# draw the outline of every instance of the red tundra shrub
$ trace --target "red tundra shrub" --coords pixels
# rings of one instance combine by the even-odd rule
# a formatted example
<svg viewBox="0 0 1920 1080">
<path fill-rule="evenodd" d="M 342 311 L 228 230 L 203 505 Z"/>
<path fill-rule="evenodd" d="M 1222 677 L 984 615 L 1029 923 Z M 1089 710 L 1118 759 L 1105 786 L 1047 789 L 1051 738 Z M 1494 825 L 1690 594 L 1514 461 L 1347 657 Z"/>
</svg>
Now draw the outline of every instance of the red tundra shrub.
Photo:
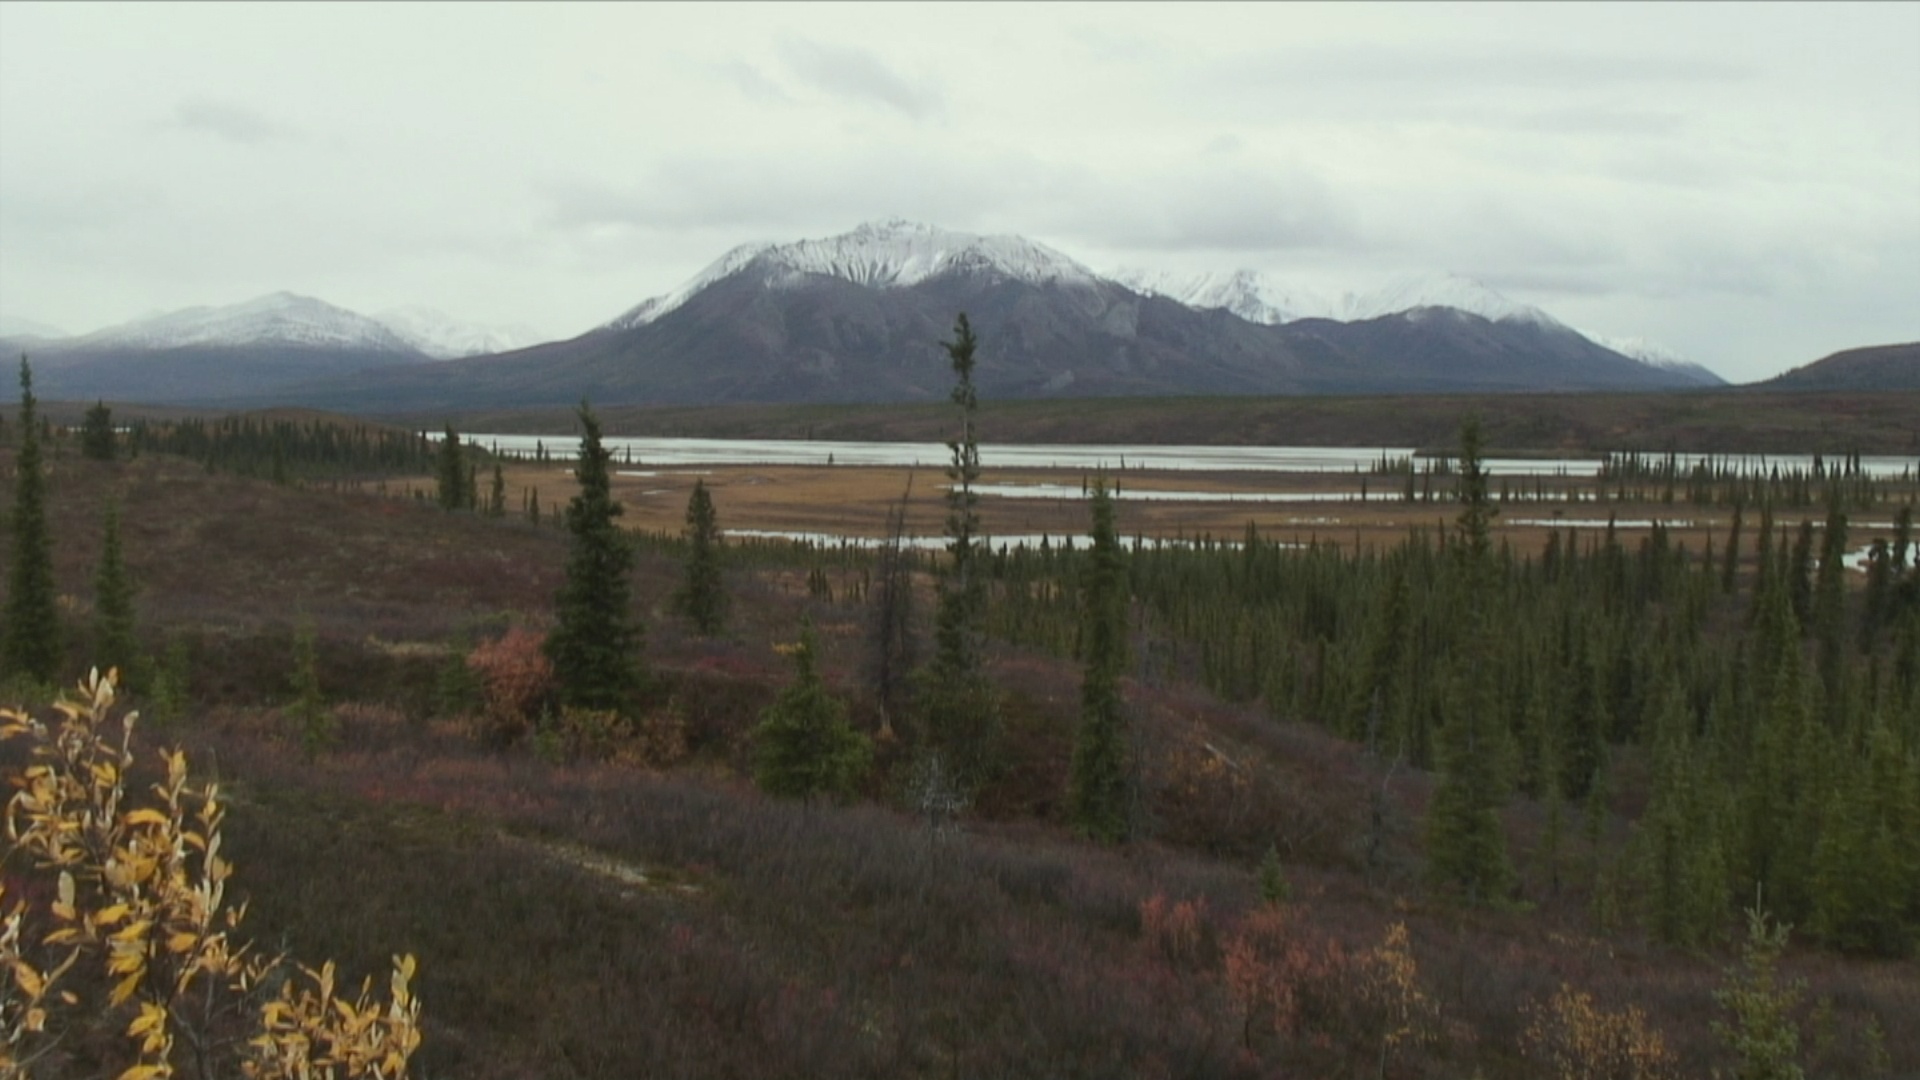
<svg viewBox="0 0 1920 1080">
<path fill-rule="evenodd" d="M 510 745 L 528 732 L 553 690 L 553 665 L 543 651 L 544 635 L 523 627 L 514 627 L 500 638 L 479 644 L 467 657 L 467 666 L 481 679 L 484 705 L 476 734 L 484 744 L 495 747 Z"/>
</svg>

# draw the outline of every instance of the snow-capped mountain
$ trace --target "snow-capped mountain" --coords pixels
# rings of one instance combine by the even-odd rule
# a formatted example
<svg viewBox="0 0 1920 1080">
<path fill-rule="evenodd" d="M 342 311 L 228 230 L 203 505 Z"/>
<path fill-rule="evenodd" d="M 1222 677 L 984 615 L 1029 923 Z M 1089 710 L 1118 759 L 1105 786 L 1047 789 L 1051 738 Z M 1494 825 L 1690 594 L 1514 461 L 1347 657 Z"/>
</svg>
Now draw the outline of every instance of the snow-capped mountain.
<svg viewBox="0 0 1920 1080">
<path fill-rule="evenodd" d="M 1725 380 L 1699 363 L 1683 356 L 1668 346 L 1639 337 L 1613 337 L 1586 331 L 1579 331 L 1588 339 L 1613 351 L 1654 368 L 1685 376 L 1703 385 L 1725 385 Z"/>
<path fill-rule="evenodd" d="M 1265 272 L 1248 269 L 1183 275 L 1127 268 L 1112 275 L 1114 280 L 1137 292 L 1165 297 L 1197 309 L 1223 309 L 1257 324 L 1280 325 L 1309 317 L 1354 322 L 1428 308 L 1445 308 L 1466 312 L 1494 322 L 1514 321 L 1555 328 L 1563 325 L 1538 308 L 1516 302 L 1476 280 L 1453 273 L 1404 274 L 1369 292 L 1347 292 L 1335 300 L 1295 284 L 1283 282 Z"/>
<path fill-rule="evenodd" d="M 73 349 L 172 349 L 192 347 L 270 346 L 414 354 L 421 352 L 381 322 L 312 298 L 281 291 L 239 304 L 223 307 L 194 307 L 97 331 L 62 343 Z"/>
<path fill-rule="evenodd" d="M 28 319 L 11 316 L 0 316 L 0 338 L 16 341 L 41 340 L 55 340 L 64 338 L 69 336 L 67 332 L 47 324 Z"/>
<path fill-rule="evenodd" d="M 1348 323 L 1406 312 L 1421 308 L 1449 308 L 1479 316 L 1493 322 L 1521 322 L 1552 328 L 1565 328 L 1563 324 L 1538 308 L 1516 302 L 1478 281 L 1458 274 L 1444 272 L 1400 275 L 1379 288 L 1365 293 L 1347 293 L 1328 316 Z"/>
<path fill-rule="evenodd" d="M 1143 295 L 1158 295 L 1199 310 L 1220 309 L 1262 325 L 1279 325 L 1302 318 L 1330 315 L 1333 306 L 1325 299 L 1305 289 L 1284 284 L 1264 272 L 1246 269 L 1185 275 L 1127 267 L 1113 274 L 1113 280 Z"/>
<path fill-rule="evenodd" d="M 766 285 L 776 288 L 797 284 L 810 275 L 830 277 L 875 289 L 906 288 L 953 271 L 982 272 L 1033 284 L 1056 282 L 1093 286 L 1099 279 L 1091 270 L 1056 250 L 1018 236 L 969 234 L 896 219 L 867 223 L 838 236 L 785 243 L 748 244 L 732 249 L 672 293 L 649 299 L 602 327 L 616 332 L 645 325 L 682 306 L 692 296 L 722 280 L 748 270 L 759 274 Z"/>
<path fill-rule="evenodd" d="M 506 352 L 541 343 L 547 338 L 525 325 L 489 325 L 462 321 L 431 307 L 411 306 L 384 310 L 375 314 L 374 318 L 416 349 L 434 359 L 448 359 Z"/>
</svg>

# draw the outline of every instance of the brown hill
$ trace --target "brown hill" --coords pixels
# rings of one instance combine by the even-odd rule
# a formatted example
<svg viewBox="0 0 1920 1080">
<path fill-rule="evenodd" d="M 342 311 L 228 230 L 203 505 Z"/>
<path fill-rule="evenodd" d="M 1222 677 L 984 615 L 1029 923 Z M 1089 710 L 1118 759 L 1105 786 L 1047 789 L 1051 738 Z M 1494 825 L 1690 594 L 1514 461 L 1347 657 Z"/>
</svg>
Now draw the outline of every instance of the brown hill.
<svg viewBox="0 0 1920 1080">
<path fill-rule="evenodd" d="M 1865 347 L 1841 351 L 1758 384 L 1761 388 L 1784 390 L 1920 390 L 1920 342 L 1900 344 Z"/>
</svg>

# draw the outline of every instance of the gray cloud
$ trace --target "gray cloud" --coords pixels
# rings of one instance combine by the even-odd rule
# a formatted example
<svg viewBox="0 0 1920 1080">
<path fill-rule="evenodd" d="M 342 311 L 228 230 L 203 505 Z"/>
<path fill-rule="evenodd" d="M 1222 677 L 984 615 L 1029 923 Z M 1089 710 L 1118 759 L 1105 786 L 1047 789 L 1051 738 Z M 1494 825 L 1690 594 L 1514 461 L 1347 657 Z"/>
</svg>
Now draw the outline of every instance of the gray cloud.
<svg viewBox="0 0 1920 1080">
<path fill-rule="evenodd" d="M 736 60 L 716 68 L 719 74 L 749 99 L 766 102 L 790 102 L 792 98 L 785 89 L 758 68 L 743 61 Z"/>
<path fill-rule="evenodd" d="M 296 137 L 297 131 L 256 111 L 242 106 L 203 97 L 185 99 L 176 105 L 171 121 L 173 126 L 210 135 L 227 141 L 244 145 L 252 145 Z"/>
<path fill-rule="evenodd" d="M 1249 53 L 1208 67 L 1211 75 L 1224 83 L 1244 87 L 1292 87 L 1304 84 L 1427 89 L 1546 89 L 1558 92 L 1581 87 L 1644 87 L 1650 84 L 1724 84 L 1748 81 L 1754 76 L 1747 66 L 1720 60 L 1555 48 L 1504 48 L 1488 46 L 1415 49 L 1371 46 L 1305 47 Z"/>
<path fill-rule="evenodd" d="M 916 121 L 940 115 L 944 109 L 943 96 L 931 80 L 914 80 L 898 73 L 872 53 L 855 47 L 821 43 L 801 38 L 787 38 L 778 43 L 780 57 L 798 79 L 828 94 L 855 101 L 877 104 L 897 111 Z"/>
<path fill-rule="evenodd" d="M 1332 245 L 1362 245 L 1354 213 L 1315 175 L 1298 168 L 1260 169 L 1246 165 L 1225 170 L 1203 170 L 1184 166 L 1126 184 L 1088 182 L 1067 201 L 1060 216 L 1074 232 L 1101 236 L 1104 246 L 1129 247 L 1152 251 L 1272 252 Z"/>
</svg>

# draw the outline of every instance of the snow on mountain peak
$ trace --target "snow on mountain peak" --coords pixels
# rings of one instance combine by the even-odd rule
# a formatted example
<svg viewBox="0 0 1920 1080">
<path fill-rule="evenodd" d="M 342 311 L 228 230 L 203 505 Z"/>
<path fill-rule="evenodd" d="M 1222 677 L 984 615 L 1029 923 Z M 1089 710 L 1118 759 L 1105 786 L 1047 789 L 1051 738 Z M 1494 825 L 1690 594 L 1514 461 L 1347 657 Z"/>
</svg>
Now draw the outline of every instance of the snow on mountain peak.
<svg viewBox="0 0 1920 1080">
<path fill-rule="evenodd" d="M 1281 283 L 1266 273 L 1250 269 L 1182 274 L 1129 268 L 1118 271 L 1113 279 L 1138 293 L 1166 297 L 1191 308 L 1222 309 L 1251 322 L 1274 325 L 1330 313 L 1330 304 L 1307 290 Z"/>
<path fill-rule="evenodd" d="M 1528 322 L 1547 327 L 1564 326 L 1538 308 L 1513 301 L 1480 282 L 1457 273 L 1402 274 L 1380 288 L 1364 294 L 1346 293 L 1334 315 L 1344 321 L 1359 321 L 1402 313 L 1425 307 L 1445 307 L 1467 312 L 1492 321 Z"/>
<path fill-rule="evenodd" d="M 606 325 L 608 329 L 625 330 L 648 323 L 675 309 L 707 286 L 750 268 L 764 273 L 767 285 L 779 287 L 797 283 L 809 275 L 833 277 L 873 288 L 905 288 L 958 269 L 985 272 L 1030 282 L 1061 282 L 1090 285 L 1099 280 L 1090 270 L 1060 252 L 1025 238 L 1009 235 L 988 236 L 952 231 L 896 218 L 862 224 L 844 235 L 782 244 L 762 243 L 736 246 L 673 293 L 647 300 Z"/>
<path fill-rule="evenodd" d="M 224 307 L 194 307 L 103 329 L 73 340 L 74 346 L 152 348 L 156 349 L 204 346 L 276 345 L 321 348 L 344 348 L 415 354 L 417 350 L 380 322 L 318 300 L 283 291 Z"/>
<path fill-rule="evenodd" d="M 1704 385 L 1724 385 L 1725 380 L 1699 363 L 1685 357 L 1670 347 L 1641 337 L 1612 337 L 1581 330 L 1582 336 L 1603 347 L 1653 368 L 1688 376 Z"/>
<path fill-rule="evenodd" d="M 435 359 L 449 359 L 506 352 L 542 343 L 546 339 L 536 331 L 523 325 L 492 325 L 464 322 L 431 307 L 409 306 L 383 310 L 373 317 L 417 350 Z"/>
</svg>

